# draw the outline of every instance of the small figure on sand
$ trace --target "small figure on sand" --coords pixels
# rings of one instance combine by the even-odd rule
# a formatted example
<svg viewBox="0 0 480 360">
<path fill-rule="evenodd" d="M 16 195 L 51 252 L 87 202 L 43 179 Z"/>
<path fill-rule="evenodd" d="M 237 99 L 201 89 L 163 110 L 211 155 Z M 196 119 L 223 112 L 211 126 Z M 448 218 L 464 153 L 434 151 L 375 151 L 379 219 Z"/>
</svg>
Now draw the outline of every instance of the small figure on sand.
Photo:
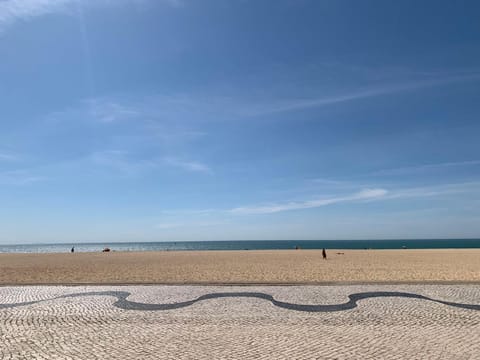
<svg viewBox="0 0 480 360">
<path fill-rule="evenodd" d="M 74 253 L 75 249 L 74 250 L 74 246 L 72 246 L 71 251 L 71 253 Z"/>
<path fill-rule="evenodd" d="M 324 260 L 327 260 L 327 257 L 325 248 L 323 248 L 322 251 L 322 256 Z"/>
</svg>

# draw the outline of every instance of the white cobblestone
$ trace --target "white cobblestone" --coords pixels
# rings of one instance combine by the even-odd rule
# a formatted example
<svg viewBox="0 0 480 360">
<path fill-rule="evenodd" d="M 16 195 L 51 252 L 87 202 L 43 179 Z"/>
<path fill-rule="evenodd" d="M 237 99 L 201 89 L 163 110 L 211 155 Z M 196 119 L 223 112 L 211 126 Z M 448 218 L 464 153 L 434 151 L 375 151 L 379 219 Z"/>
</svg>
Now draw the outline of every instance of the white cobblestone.
<svg viewBox="0 0 480 360">
<path fill-rule="evenodd" d="M 197 286 L 86 286 L 67 287 L 53 286 L 23 287 L 0 287 L 0 359 L 408 359 L 475 359 L 480 353 L 480 311 L 452 306 L 419 298 L 395 297 L 371 297 L 359 300 L 354 308 L 329 312 L 302 312 L 279 307 L 266 299 L 254 297 L 225 297 L 206 299 L 178 309 L 151 311 L 122 309 L 117 297 L 102 292 L 130 293 L 126 301 L 144 304 L 175 303 L 193 300 L 206 294 L 219 293 L 261 293 L 273 296 L 276 301 L 293 304 L 330 305 L 348 303 L 350 294 L 361 293 L 398 292 L 415 294 L 445 302 L 480 305 L 480 285 L 357 285 L 353 286 L 273 286 L 231 287 Z M 62 297 L 63 295 L 90 293 L 73 297 Z M 13 308 L 13 304 L 33 302 Z"/>
</svg>

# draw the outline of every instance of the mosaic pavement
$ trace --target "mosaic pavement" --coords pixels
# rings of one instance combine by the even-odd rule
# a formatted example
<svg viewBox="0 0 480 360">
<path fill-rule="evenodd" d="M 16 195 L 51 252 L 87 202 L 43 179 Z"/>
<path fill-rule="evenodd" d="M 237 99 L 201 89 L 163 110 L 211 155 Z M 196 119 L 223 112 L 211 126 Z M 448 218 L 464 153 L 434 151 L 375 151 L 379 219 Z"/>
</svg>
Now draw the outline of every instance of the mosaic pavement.
<svg viewBox="0 0 480 360">
<path fill-rule="evenodd" d="M 266 286 L 226 287 L 212 286 L 76 286 L 0 287 L 0 359 L 284 359 L 478 359 L 480 352 L 480 285 L 354 285 L 348 286 Z"/>
</svg>

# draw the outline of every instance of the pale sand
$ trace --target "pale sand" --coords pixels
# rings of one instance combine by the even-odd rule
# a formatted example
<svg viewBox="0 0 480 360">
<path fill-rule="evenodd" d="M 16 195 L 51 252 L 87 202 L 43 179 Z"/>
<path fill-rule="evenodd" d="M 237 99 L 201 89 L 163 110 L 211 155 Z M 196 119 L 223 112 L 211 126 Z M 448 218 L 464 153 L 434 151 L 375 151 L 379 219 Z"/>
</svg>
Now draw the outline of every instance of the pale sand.
<svg viewBox="0 0 480 360">
<path fill-rule="evenodd" d="M 436 250 L 328 250 L 328 261 L 323 261 L 320 250 L 225 251 L 145 252 L 38 254 L 0 254 L 0 284 L 58 284 L 167 283 L 224 283 L 260 283 L 267 284 L 349 282 L 473 282 L 480 283 L 480 249 L 444 249 Z M 345 255 L 337 255 L 338 251 Z"/>
</svg>

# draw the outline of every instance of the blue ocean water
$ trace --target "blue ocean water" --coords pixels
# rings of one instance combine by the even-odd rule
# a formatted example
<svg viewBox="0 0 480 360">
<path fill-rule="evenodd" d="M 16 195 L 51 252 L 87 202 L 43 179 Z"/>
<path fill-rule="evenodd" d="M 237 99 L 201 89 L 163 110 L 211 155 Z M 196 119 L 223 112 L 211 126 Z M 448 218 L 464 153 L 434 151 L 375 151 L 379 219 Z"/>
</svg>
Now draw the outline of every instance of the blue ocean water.
<svg viewBox="0 0 480 360">
<path fill-rule="evenodd" d="M 206 250 L 253 250 L 294 249 L 298 247 L 302 249 L 398 249 L 406 248 L 411 249 L 469 248 L 480 248 L 480 239 L 425 239 L 411 240 L 279 240 L 257 241 L 201 241 L 179 242 L 138 242 L 82 243 L 47 244 L 9 245 L 0 245 L 0 253 L 55 253 L 69 252 L 73 245 L 76 252 L 100 252 L 103 248 L 107 247 L 114 251 L 183 251 Z"/>
</svg>

